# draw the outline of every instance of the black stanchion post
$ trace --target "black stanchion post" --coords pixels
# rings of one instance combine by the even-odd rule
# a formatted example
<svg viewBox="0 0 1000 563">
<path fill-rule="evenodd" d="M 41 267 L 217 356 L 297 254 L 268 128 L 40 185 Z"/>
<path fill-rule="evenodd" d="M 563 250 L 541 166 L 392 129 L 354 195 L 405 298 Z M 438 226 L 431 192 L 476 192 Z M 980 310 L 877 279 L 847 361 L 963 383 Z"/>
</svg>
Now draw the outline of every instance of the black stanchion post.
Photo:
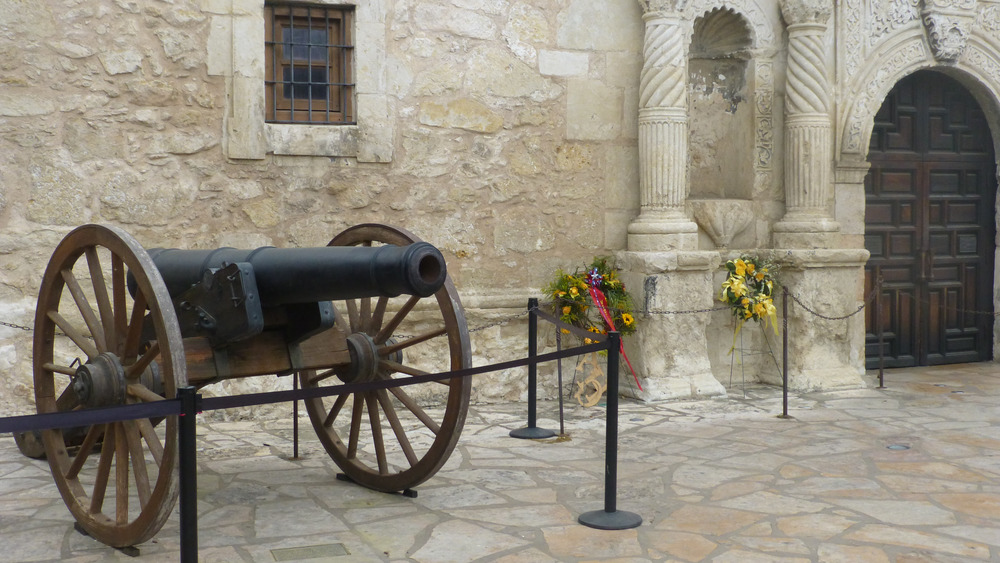
<svg viewBox="0 0 1000 563">
<path fill-rule="evenodd" d="M 528 427 L 512 430 L 509 435 L 516 438 L 527 439 L 540 439 L 556 436 L 554 431 L 536 427 L 537 374 L 537 363 L 533 361 L 528 364 Z M 528 340 L 528 358 L 534 360 L 537 356 L 537 317 L 536 312 L 539 301 L 535 298 L 530 298 L 528 302 L 529 315 Z"/>
<path fill-rule="evenodd" d="M 607 530 L 620 530 L 638 527 L 643 522 L 640 515 L 630 512 L 617 510 L 616 503 L 618 419 L 619 372 L 619 356 L 621 344 L 621 335 L 616 331 L 610 331 L 608 335 L 608 349 L 607 376 L 608 384 L 606 434 L 605 491 L 605 506 L 603 510 L 590 511 L 581 515 L 577 520 L 582 524 L 593 528 Z"/>
<path fill-rule="evenodd" d="M 293 402 L 293 454 L 292 459 L 299 459 L 299 408 L 299 402 L 297 398 Z M 291 374 L 293 385 L 293 391 L 298 391 L 298 380 L 299 374 L 296 372 Z"/>
<path fill-rule="evenodd" d="M 879 389 L 885 389 L 884 378 L 884 360 L 883 337 L 881 298 L 881 290 L 882 276 L 880 270 L 877 273 L 874 303 L 876 308 L 876 322 L 877 332 L 879 356 L 878 362 L 879 364 Z"/>
<path fill-rule="evenodd" d="M 782 331 L 783 343 L 782 378 L 783 408 L 781 418 L 789 418 L 788 411 L 788 292 L 787 288 L 783 288 L 782 299 Z"/>
<path fill-rule="evenodd" d="M 180 563 L 198 563 L 197 496 L 196 439 L 196 419 L 200 398 L 195 387 L 188 386 L 178 389 L 178 397 L 181 403 L 181 412 L 178 425 L 179 441 L 180 504 Z"/>
</svg>

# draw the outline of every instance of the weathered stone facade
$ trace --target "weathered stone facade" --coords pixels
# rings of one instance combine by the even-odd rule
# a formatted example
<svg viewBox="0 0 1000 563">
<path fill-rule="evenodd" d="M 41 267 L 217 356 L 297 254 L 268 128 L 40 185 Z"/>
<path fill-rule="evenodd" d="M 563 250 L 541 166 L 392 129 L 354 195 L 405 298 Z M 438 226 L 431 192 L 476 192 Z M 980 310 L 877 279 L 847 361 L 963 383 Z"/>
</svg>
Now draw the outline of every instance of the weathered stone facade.
<svg viewBox="0 0 1000 563">
<path fill-rule="evenodd" d="M 0 322 L 30 326 L 41 273 L 56 242 L 73 226 L 97 221 L 121 225 L 147 246 L 320 246 L 347 226 L 371 221 L 403 226 L 443 249 L 473 328 L 518 314 L 558 267 L 572 268 L 596 254 L 616 254 L 641 302 L 662 312 L 712 307 L 721 278 L 720 264 L 742 250 L 774 253 L 800 298 L 835 311 L 853 311 L 863 300 L 865 159 L 874 114 L 896 81 L 917 69 L 941 68 L 968 86 L 981 102 L 995 136 L 1000 128 L 1000 2 L 983 0 L 894 0 L 890 2 L 798 0 L 346 0 L 355 6 L 357 126 L 266 125 L 263 120 L 263 0 L 158 1 L 154 0 L 0 1 Z M 733 326 L 727 313 L 651 316 L 629 347 L 652 399 L 725 393 Z M 819 323 L 792 307 L 792 384 L 799 387 L 859 385 L 863 368 L 864 320 Z M 0 326 L 0 413 L 31 412 L 31 333 Z M 523 356 L 526 329 L 522 318 L 473 333 L 476 364 Z M 518 400 L 526 393 L 522 370 L 483 377 L 474 386 L 474 400 Z M 288 379 L 259 378 L 228 384 L 227 392 L 286 386 Z M 760 365 L 750 377 L 768 379 L 771 371 Z"/>
</svg>

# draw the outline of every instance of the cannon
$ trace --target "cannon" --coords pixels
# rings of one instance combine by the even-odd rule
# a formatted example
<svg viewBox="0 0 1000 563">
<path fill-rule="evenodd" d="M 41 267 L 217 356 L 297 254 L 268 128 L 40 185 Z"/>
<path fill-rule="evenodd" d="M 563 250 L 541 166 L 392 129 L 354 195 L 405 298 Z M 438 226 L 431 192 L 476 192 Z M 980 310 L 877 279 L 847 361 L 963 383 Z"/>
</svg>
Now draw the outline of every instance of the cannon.
<svg viewBox="0 0 1000 563">
<path fill-rule="evenodd" d="M 112 226 L 86 225 L 71 231 L 55 249 L 40 285 L 33 337 L 34 391 L 38 413 L 158 401 L 174 398 L 179 388 L 254 376 L 291 375 L 305 388 L 403 378 L 471 367 L 471 352 L 464 312 L 440 251 L 405 230 L 368 223 L 349 228 L 333 238 L 327 247 L 195 250 L 145 249 L 125 231 Z M 161 419 L 138 419 L 74 429 L 41 431 L 40 439 L 53 476 L 66 505 L 84 531 L 107 545 L 126 548 L 147 541 L 160 529 L 177 503 L 177 416 Z M 361 390 L 305 400 L 306 411 L 323 447 L 348 478 L 364 486 L 386 492 L 403 491 L 428 480 L 444 464 L 457 443 L 467 413 L 471 386 L 469 378 L 456 378 L 379 390 Z"/>
</svg>

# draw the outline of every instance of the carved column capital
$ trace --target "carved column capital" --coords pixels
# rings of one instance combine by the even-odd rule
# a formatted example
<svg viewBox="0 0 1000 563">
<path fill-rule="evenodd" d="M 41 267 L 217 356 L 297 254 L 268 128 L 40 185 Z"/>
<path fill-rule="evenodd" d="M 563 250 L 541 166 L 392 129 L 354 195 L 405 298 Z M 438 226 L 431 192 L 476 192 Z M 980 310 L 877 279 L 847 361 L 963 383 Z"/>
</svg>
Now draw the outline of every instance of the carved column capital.
<svg viewBox="0 0 1000 563">
<path fill-rule="evenodd" d="M 637 0 L 644 14 L 659 13 L 675 13 L 684 9 L 687 0 Z"/>
<path fill-rule="evenodd" d="M 829 0 L 782 0 L 780 4 L 782 15 L 785 21 L 789 26 L 801 24 L 815 24 L 826 25 L 832 13 L 833 7 L 833 2 Z"/>
</svg>

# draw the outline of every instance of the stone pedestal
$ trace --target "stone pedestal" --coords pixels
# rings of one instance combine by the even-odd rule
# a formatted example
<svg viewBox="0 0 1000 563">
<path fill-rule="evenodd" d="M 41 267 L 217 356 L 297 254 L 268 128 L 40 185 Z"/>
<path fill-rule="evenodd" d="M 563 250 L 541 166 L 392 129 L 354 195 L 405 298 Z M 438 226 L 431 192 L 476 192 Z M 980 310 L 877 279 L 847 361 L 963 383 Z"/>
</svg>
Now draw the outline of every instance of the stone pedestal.
<svg viewBox="0 0 1000 563">
<path fill-rule="evenodd" d="M 870 253 L 862 249 L 844 249 L 840 250 L 797 250 L 775 251 L 781 262 L 780 281 L 798 300 L 789 297 L 788 318 L 788 332 L 789 388 L 798 390 L 826 389 L 863 386 L 864 365 L 865 319 L 863 311 L 843 320 L 827 320 L 807 309 L 826 317 L 839 317 L 855 311 L 864 302 L 863 269 Z M 780 316 L 782 295 L 778 292 L 775 297 Z"/>
<path fill-rule="evenodd" d="M 639 331 L 626 340 L 626 350 L 644 388 L 641 393 L 628 384 L 632 374 L 623 373 L 621 391 L 646 401 L 725 395 L 725 389 L 713 375 L 709 360 L 706 330 L 710 320 L 710 314 L 660 314 L 654 312 L 683 311 L 712 308 L 715 294 L 713 275 L 719 264 L 719 254 L 715 252 L 682 251 L 660 252 L 627 252 L 619 252 L 615 257 L 621 266 L 623 281 L 636 300 L 636 309 L 655 311 L 642 319 Z"/>
</svg>

